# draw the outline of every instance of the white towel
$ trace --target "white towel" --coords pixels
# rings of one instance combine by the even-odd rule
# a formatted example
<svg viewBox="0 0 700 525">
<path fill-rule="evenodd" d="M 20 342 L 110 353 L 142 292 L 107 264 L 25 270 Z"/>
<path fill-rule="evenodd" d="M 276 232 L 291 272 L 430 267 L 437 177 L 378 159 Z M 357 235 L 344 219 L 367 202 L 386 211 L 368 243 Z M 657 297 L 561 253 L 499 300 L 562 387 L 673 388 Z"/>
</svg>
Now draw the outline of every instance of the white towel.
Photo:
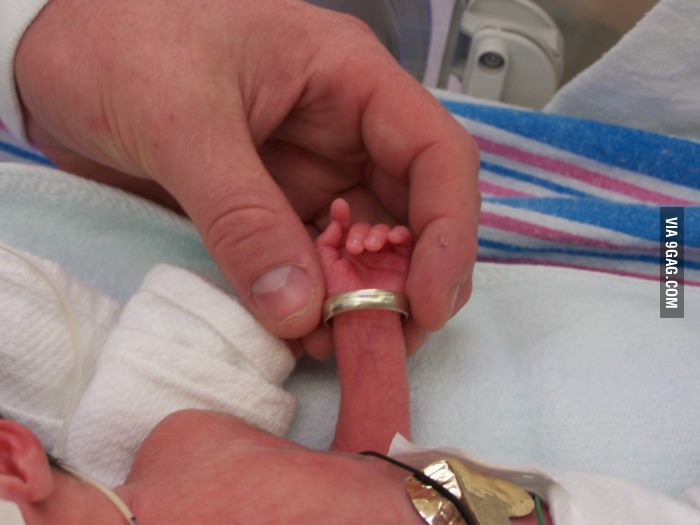
<svg viewBox="0 0 700 525">
<path fill-rule="evenodd" d="M 120 308 L 118 303 L 75 280 L 53 263 L 20 251 L 14 254 L 10 246 L 0 242 L 0 413 L 27 425 L 34 430 L 47 448 L 52 448 L 62 426 L 74 387 L 76 361 L 71 341 L 67 315 L 60 302 L 56 291 L 65 297 L 74 315 L 81 345 L 82 380 L 77 391 L 82 392 L 92 376 L 108 333 L 116 321 Z M 56 290 L 52 289 L 50 282 L 55 285 Z"/>
<path fill-rule="evenodd" d="M 87 389 L 70 428 L 65 458 L 68 463 L 112 486 L 122 483 L 130 469 L 131 460 L 148 433 L 167 415 L 181 409 L 196 408 L 217 410 L 238 416 L 253 425 L 278 435 L 286 433 L 294 411 L 294 398 L 280 387 L 293 368 L 295 361 L 285 344 L 265 331 L 239 303 L 203 280 L 184 270 L 162 264 L 150 272 L 139 291 L 126 305 L 118 323 L 109 336 L 94 377 Z"/>
<path fill-rule="evenodd" d="M 294 398 L 280 387 L 296 363 L 285 344 L 265 331 L 236 300 L 190 272 L 167 265 L 158 266 L 149 273 L 138 291 L 120 312 L 120 304 L 73 279 L 53 263 L 24 253 L 13 254 L 0 247 L 0 413 L 32 428 L 49 449 L 53 447 L 69 412 L 68 402 L 75 386 L 75 360 L 67 318 L 57 294 L 64 295 L 75 317 L 80 341 L 79 356 L 83 371 L 78 391 L 80 402 L 70 422 L 66 450 L 60 459 L 112 486 L 124 481 L 137 448 L 159 421 L 174 411 L 190 408 L 218 410 L 235 415 L 264 430 L 281 436 L 288 430 L 294 411 Z"/>
<path fill-rule="evenodd" d="M 700 3 L 696 0 L 662 0 L 603 57 L 564 86 L 546 107 L 546 111 L 602 121 L 700 140 L 700 61 L 697 56 L 700 45 Z"/>
</svg>

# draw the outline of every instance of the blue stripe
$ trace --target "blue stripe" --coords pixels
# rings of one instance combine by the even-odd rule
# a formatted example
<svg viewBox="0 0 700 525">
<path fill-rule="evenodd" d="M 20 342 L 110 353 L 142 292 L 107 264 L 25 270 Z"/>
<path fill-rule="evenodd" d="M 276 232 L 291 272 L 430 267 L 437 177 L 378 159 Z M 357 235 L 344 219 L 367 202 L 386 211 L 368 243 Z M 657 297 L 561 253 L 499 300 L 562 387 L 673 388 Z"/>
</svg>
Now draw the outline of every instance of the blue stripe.
<svg viewBox="0 0 700 525">
<path fill-rule="evenodd" d="M 489 162 L 481 161 L 481 167 L 492 172 L 525 182 L 527 182 L 541 187 L 564 195 L 569 195 L 573 197 L 591 197 L 591 195 L 555 183 L 532 175 L 527 174 Z"/>
<path fill-rule="evenodd" d="M 488 211 L 488 203 L 501 204 L 512 208 L 529 210 L 581 223 L 604 228 L 651 241 L 659 241 L 659 207 L 640 204 L 621 204 L 594 198 L 580 199 L 570 199 L 554 197 L 526 198 L 514 198 L 484 197 L 484 203 L 483 210 Z M 685 245 L 700 247 L 700 206 L 685 207 L 684 216 L 685 220 L 684 237 Z"/>
<path fill-rule="evenodd" d="M 583 119 L 524 110 L 446 100 L 442 100 L 443 105 L 453 114 L 497 127 L 522 136 L 613 166 L 649 175 L 665 181 L 700 189 L 700 143 L 679 138 Z"/>
<path fill-rule="evenodd" d="M 36 163 L 48 166 L 53 166 L 53 164 L 45 157 L 41 155 L 28 151 L 7 143 L 0 141 L 0 151 L 8 153 L 13 156 Z"/>
<path fill-rule="evenodd" d="M 583 250 L 564 247 L 555 247 L 541 248 L 517 246 L 497 241 L 490 240 L 479 238 L 479 247 L 499 250 L 505 254 L 520 255 L 534 254 L 543 255 L 555 254 L 579 257 L 590 257 L 605 260 L 627 262 L 640 262 L 652 265 L 658 269 L 659 267 L 659 256 L 657 255 L 624 253 L 612 251 L 605 252 L 601 251 Z M 700 261 L 684 259 L 684 267 L 691 270 L 700 270 Z M 558 259 L 550 259 L 555 261 Z"/>
</svg>

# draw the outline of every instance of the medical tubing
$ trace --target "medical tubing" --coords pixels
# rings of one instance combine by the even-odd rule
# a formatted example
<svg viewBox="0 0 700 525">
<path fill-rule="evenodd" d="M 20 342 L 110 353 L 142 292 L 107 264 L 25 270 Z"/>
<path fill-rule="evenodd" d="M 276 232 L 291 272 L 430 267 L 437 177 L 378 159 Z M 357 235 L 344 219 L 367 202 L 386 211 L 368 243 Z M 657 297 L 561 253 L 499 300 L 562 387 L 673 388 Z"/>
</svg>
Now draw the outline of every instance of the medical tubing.
<svg viewBox="0 0 700 525">
<path fill-rule="evenodd" d="M 122 499 L 112 490 L 93 477 L 67 465 L 61 465 L 62 468 L 79 480 L 92 486 L 106 497 L 119 511 L 125 518 L 130 525 L 138 525 L 138 522 L 134 514 Z"/>
<path fill-rule="evenodd" d="M 540 495 L 536 494 L 534 496 L 535 507 L 538 524 L 539 525 L 545 525 L 545 521 L 543 512 L 542 507 Z"/>
<path fill-rule="evenodd" d="M 79 402 L 83 375 L 83 364 L 82 347 L 75 315 L 67 297 L 60 289 L 53 278 L 40 266 L 21 252 L 5 244 L 0 242 L 0 250 L 10 254 L 16 257 L 26 264 L 28 268 L 48 284 L 57 298 L 67 322 L 70 337 L 73 356 L 73 384 L 68 399 L 66 413 L 62 425 L 51 452 L 55 457 L 61 458 L 66 443 L 68 430 L 72 419 L 76 411 Z"/>
</svg>

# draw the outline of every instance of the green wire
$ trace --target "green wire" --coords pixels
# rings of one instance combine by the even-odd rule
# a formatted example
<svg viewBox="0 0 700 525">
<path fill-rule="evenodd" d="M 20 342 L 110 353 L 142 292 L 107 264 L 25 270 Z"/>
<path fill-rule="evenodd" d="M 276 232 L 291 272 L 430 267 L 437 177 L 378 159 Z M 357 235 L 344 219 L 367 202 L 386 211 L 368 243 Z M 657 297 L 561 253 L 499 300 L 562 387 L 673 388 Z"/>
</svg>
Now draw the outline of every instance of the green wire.
<svg viewBox="0 0 700 525">
<path fill-rule="evenodd" d="M 534 496 L 535 508 L 536 513 L 538 522 L 539 525 L 545 525 L 544 517 L 542 509 L 541 500 L 539 495 L 535 494 Z"/>
</svg>

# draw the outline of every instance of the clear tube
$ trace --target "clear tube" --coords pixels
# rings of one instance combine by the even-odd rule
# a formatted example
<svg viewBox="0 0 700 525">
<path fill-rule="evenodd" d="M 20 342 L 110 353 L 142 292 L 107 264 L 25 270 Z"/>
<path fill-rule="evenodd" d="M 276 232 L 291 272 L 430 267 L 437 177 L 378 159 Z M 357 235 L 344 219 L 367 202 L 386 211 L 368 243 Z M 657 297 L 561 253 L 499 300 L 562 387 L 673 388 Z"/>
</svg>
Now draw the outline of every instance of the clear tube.
<svg viewBox="0 0 700 525">
<path fill-rule="evenodd" d="M 73 362 L 73 381 L 66 406 L 66 415 L 53 447 L 52 454 L 57 457 L 61 457 L 66 443 L 68 430 L 73 416 L 77 409 L 80 398 L 83 375 L 83 363 L 82 344 L 80 339 L 76 317 L 68 299 L 48 272 L 22 252 L 10 246 L 0 242 L 0 250 L 10 254 L 21 260 L 35 274 L 50 286 L 58 301 L 66 320 L 66 324 L 70 339 Z"/>
</svg>

